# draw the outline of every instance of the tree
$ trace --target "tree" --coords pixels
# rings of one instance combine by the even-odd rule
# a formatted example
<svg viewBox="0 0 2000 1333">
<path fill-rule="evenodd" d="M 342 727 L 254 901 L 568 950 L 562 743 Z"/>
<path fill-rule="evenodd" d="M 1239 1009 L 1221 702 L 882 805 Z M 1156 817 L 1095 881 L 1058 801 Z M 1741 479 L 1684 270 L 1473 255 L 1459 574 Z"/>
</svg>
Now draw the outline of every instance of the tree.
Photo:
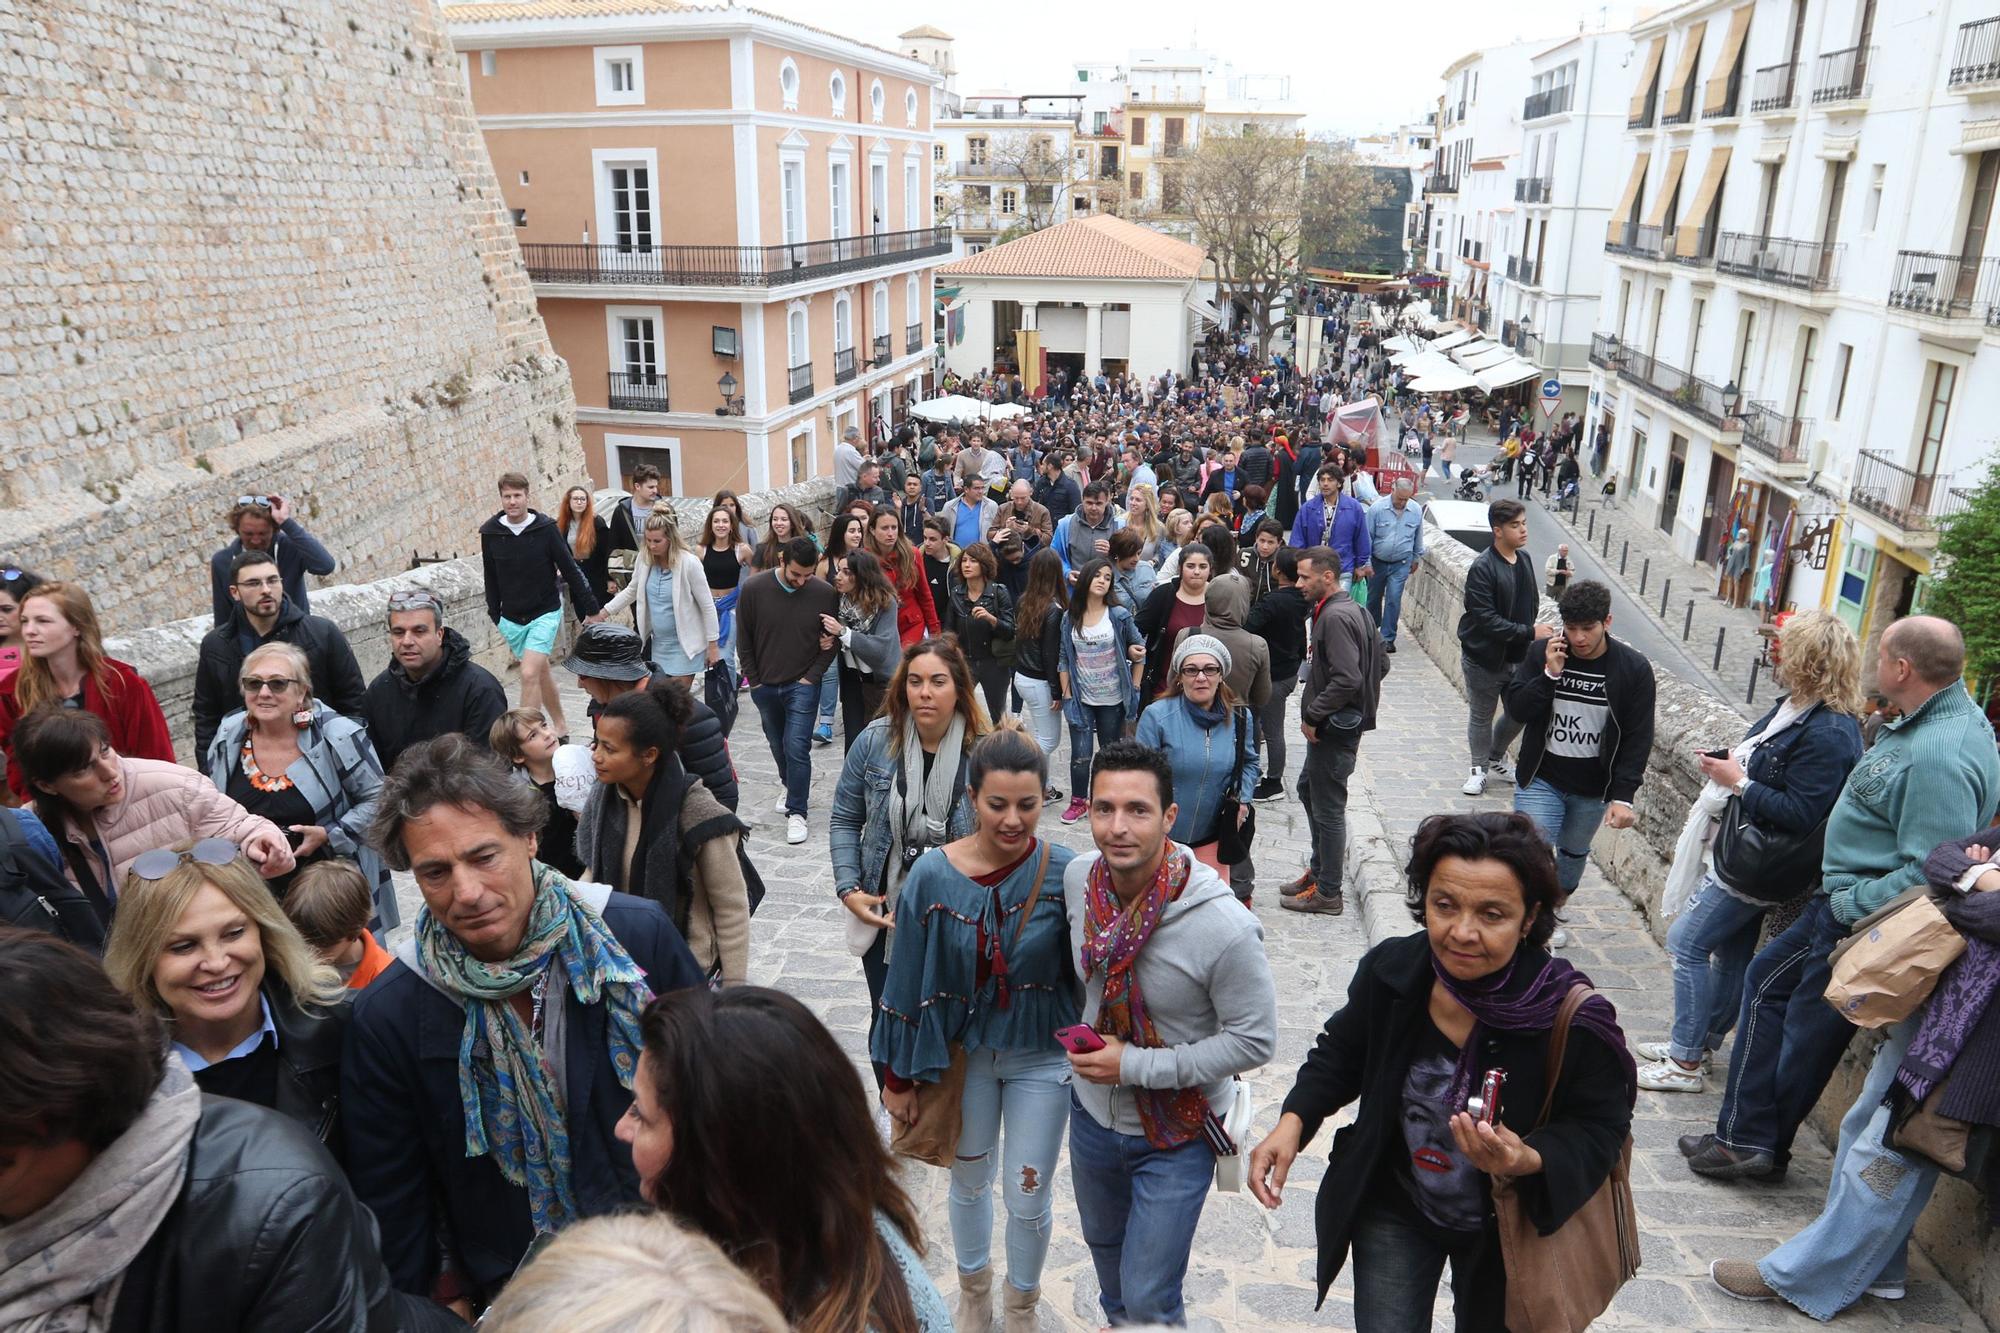
<svg viewBox="0 0 2000 1333">
<path fill-rule="evenodd" d="M 2000 677 L 2000 458 L 1990 464 L 1984 481 L 1970 496 L 1966 506 L 1944 518 L 1937 553 L 1944 572 L 1935 585 L 1929 609 L 1958 625 L 1967 642 L 1967 676 L 1988 682 Z"/>
<path fill-rule="evenodd" d="M 993 135 L 988 146 L 984 174 L 991 177 L 996 202 L 1004 191 L 1013 191 L 1017 210 L 1007 231 L 1022 234 L 1039 230 L 1060 221 L 1058 202 L 1066 199 L 1077 178 L 1072 158 L 1057 148 L 1052 134 L 1016 132 Z"/>
</svg>

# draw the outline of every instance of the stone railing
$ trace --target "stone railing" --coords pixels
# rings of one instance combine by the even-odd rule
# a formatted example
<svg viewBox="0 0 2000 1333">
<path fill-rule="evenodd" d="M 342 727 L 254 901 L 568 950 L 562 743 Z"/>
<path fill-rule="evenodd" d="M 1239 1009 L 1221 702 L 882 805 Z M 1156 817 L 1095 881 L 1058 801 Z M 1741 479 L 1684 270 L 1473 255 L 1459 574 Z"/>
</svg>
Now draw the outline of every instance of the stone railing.
<svg viewBox="0 0 2000 1333">
<path fill-rule="evenodd" d="M 486 612 L 481 564 L 477 555 L 417 567 L 366 583 L 328 585 L 311 589 L 311 613 L 334 621 L 346 635 L 368 680 L 385 668 L 388 660 L 384 618 L 388 593 L 399 588 L 426 588 L 437 594 L 445 607 L 445 623 L 467 638 L 475 660 L 502 677 L 512 658 Z M 205 614 L 106 639 L 108 654 L 133 665 L 150 683 L 166 716 L 179 758 L 186 764 L 198 760 L 192 752 L 192 697 L 200 642 L 212 627 L 211 617 Z M 835 495 L 831 478 L 821 478 L 740 498 L 746 520 L 761 529 L 773 504 L 793 502 L 823 531 Z M 684 536 L 692 543 L 711 506 L 707 498 L 675 498 L 661 502 L 672 507 Z"/>
<path fill-rule="evenodd" d="M 1716 696 L 1690 682 L 1656 669 L 1656 736 L 1636 806 L 1637 822 L 1628 830 L 1599 829 L 1591 852 L 1608 881 L 1643 913 L 1650 930 L 1664 944 L 1667 924 L 1658 913 L 1666 872 L 1687 813 L 1703 781 L 1693 759 L 1697 749 L 1735 743 L 1745 731 L 1744 719 Z M 1946 1278 L 1991 1323 L 2000 1315 L 2000 1232 L 1984 1226 L 1985 1206 L 1975 1187 L 1946 1176 L 1919 1221 L 1915 1237 Z M 1414 635 L 1443 674 L 1463 691 L 1462 667 L 1456 632 L 1472 551 L 1433 528 L 1426 534 L 1424 558 L 1404 586 L 1401 632 Z M 1830 1144 L 1837 1136 L 1840 1119 L 1855 1100 L 1877 1044 L 1876 1035 L 1864 1032 L 1854 1044 L 1810 1117 Z M 1554 622 L 1553 602 L 1543 601 L 1539 619 Z"/>
</svg>

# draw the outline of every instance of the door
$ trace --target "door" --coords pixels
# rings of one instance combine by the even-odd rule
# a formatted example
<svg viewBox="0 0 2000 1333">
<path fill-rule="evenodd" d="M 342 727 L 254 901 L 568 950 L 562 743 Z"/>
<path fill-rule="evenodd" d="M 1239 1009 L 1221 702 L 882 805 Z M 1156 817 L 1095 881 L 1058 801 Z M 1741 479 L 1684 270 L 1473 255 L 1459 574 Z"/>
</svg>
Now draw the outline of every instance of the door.
<svg viewBox="0 0 2000 1333">
<path fill-rule="evenodd" d="M 787 161 L 781 166 L 782 225 L 785 245 L 799 245 L 805 239 L 803 162 Z"/>
<path fill-rule="evenodd" d="M 1686 464 L 1687 440 L 1675 434 L 1670 436 L 1670 455 L 1667 468 L 1666 484 L 1658 520 L 1658 528 L 1671 535 L 1680 501 Z"/>
<path fill-rule="evenodd" d="M 1979 155 L 1960 251 L 1957 280 L 1953 298 L 1953 309 L 1967 310 L 1975 296 L 1979 271 L 1993 206 L 1996 182 L 2000 180 L 2000 150 L 1990 150 Z"/>
<path fill-rule="evenodd" d="M 882 162 L 871 163 L 870 182 L 871 231 L 876 234 L 885 232 L 888 207 L 887 164 Z"/>
<path fill-rule="evenodd" d="M 638 165 L 609 165 L 613 242 L 620 253 L 649 253 L 653 249 L 651 185 L 648 168 Z"/>
<path fill-rule="evenodd" d="M 1736 473 L 1734 463 L 1716 454 L 1711 454 L 1709 483 L 1704 500 L 1702 521 L 1698 536 L 1696 556 L 1698 562 L 1718 561 L 1727 547 L 1732 515 Z"/>
<path fill-rule="evenodd" d="M 655 322 L 649 317 L 621 317 L 619 321 L 622 371 L 631 384 L 653 385 L 657 382 L 658 367 Z"/>
<path fill-rule="evenodd" d="M 1931 365 L 1930 386 L 1923 429 L 1911 484 L 1910 511 L 1916 514 L 1928 514 L 1937 480 L 1936 472 L 1949 419 L 1958 368 L 1950 363 L 1936 362 Z"/>
</svg>

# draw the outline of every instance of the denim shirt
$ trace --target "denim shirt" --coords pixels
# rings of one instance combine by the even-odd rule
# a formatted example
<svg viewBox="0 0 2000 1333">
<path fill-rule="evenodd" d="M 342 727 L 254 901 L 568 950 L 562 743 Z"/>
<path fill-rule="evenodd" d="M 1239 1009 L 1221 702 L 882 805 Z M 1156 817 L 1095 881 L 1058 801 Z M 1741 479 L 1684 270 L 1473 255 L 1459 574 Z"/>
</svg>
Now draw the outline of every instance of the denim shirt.
<svg viewBox="0 0 2000 1333">
<path fill-rule="evenodd" d="M 1422 554 L 1423 510 L 1412 497 L 1399 515 L 1395 509 L 1392 496 L 1383 496 L 1368 508 L 1368 524 L 1371 542 L 1373 562 L 1380 564 L 1398 564 L 1419 558 Z"/>
<path fill-rule="evenodd" d="M 869 723 L 846 754 L 842 772 L 836 786 L 829 827 L 836 891 L 858 887 L 871 894 L 879 891 L 893 842 L 889 819 L 890 795 L 901 767 L 900 758 L 890 751 L 888 718 L 878 718 Z M 947 825 L 950 839 L 968 836 L 975 826 L 970 794 L 962 782 Z M 906 800 L 921 800 L 921 792 L 906 793 Z"/>
<path fill-rule="evenodd" d="M 1235 795 L 1240 802 L 1251 802 L 1260 771 L 1256 750 L 1256 720 L 1239 704 L 1231 719 L 1205 729 L 1192 715 L 1183 695 L 1157 698 L 1140 717 L 1134 740 L 1164 752 L 1173 766 L 1177 815 L 1170 837 L 1192 846 L 1208 842 L 1235 758 L 1234 745 L 1238 720 L 1242 721 L 1246 753 Z"/>
<path fill-rule="evenodd" d="M 1071 952 L 1062 876 L 1076 853 L 1066 847 L 1048 843 L 1049 854 L 1033 915 L 1023 924 L 1019 918 L 1030 897 L 1042 850 L 1039 845 L 996 889 L 983 887 L 954 867 L 941 849 L 927 851 L 907 874 L 897 901 L 895 937 L 870 1049 L 871 1058 L 903 1079 L 937 1082 L 951 1063 L 950 1042 L 959 1041 L 969 1050 L 1062 1053 L 1052 1034 L 1079 1021 L 1082 989 Z M 999 1007 L 997 977 L 977 986 L 979 932 L 999 942 L 1006 959 L 1010 993 L 1006 1008 Z"/>
<path fill-rule="evenodd" d="M 1139 630 L 1132 612 L 1121 606 L 1113 605 L 1108 610 L 1116 640 L 1117 651 L 1123 663 L 1121 670 L 1128 672 L 1132 664 L 1129 657 L 1129 649 L 1135 645 L 1143 647 L 1144 637 Z M 1063 619 L 1060 670 L 1073 679 L 1075 671 L 1074 618 L 1066 614 Z M 1073 689 L 1065 692 L 1063 703 L 1064 716 L 1071 725 L 1081 727 L 1088 725 L 1081 704 Z M 1128 687 L 1125 707 L 1127 718 L 1137 717 L 1139 708 L 1139 691 L 1136 685 Z"/>
</svg>

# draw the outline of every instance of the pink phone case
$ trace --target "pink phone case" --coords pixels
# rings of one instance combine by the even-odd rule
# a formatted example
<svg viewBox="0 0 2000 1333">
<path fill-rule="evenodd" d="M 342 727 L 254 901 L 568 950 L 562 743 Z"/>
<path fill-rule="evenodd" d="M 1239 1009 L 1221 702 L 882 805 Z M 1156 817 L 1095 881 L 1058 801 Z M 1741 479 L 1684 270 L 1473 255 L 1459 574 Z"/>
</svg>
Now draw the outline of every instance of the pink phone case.
<svg viewBox="0 0 2000 1333">
<path fill-rule="evenodd" d="M 1081 1054 L 1103 1049 L 1105 1044 L 1100 1036 L 1087 1025 L 1077 1024 L 1057 1030 L 1054 1034 L 1059 1043 L 1072 1053 Z"/>
</svg>

